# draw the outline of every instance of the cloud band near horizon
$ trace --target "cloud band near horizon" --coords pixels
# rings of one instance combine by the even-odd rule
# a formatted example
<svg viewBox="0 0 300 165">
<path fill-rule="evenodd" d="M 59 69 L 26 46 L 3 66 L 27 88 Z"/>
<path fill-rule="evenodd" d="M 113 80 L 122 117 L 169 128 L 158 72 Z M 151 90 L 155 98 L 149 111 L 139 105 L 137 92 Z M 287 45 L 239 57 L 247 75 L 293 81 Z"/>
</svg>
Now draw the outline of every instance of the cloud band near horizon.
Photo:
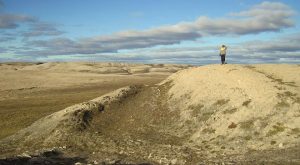
<svg viewBox="0 0 300 165">
<path fill-rule="evenodd" d="M 207 17 L 200 17 L 196 20 L 192 22 L 182 22 L 172 25 L 163 26 L 141 31 L 134 30 L 117 32 L 109 35 L 105 35 L 83 38 L 76 40 L 61 37 L 48 40 L 31 40 L 27 42 L 26 46 L 33 48 L 33 50 L 27 51 L 19 51 L 18 53 L 22 55 L 33 55 L 42 56 L 59 55 L 92 54 L 114 52 L 118 52 L 119 50 L 130 49 L 146 48 L 161 45 L 167 45 L 178 44 L 184 41 L 194 41 L 198 39 L 210 36 L 224 36 L 237 35 L 258 34 L 264 32 L 270 32 L 279 31 L 286 28 L 293 27 L 295 23 L 292 18 L 295 12 L 288 6 L 279 2 L 263 2 L 247 10 L 236 13 L 229 13 L 227 17 L 215 19 Z M 14 19 L 17 21 L 22 21 L 22 19 Z M 11 26 L 15 24 L 10 21 Z M 59 33 L 53 33 L 59 35 Z"/>
</svg>

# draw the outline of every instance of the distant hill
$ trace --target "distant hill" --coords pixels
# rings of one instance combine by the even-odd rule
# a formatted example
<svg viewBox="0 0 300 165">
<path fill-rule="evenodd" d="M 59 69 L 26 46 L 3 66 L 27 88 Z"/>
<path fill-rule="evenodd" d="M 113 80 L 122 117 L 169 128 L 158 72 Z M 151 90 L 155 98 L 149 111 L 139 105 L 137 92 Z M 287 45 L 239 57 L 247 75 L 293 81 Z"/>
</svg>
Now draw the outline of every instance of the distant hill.
<svg viewBox="0 0 300 165">
<path fill-rule="evenodd" d="M 149 73 L 154 73 L 175 72 L 181 69 L 192 67 L 192 65 L 176 64 L 134 64 L 130 63 L 96 62 L 49 62 L 45 63 L 41 62 L 35 63 L 23 63 L 18 62 L 14 63 L 0 63 L 0 68 L 3 69 L 26 70 L 32 71 L 41 70 L 59 71 L 63 72 L 67 72 L 71 71 L 76 72 L 86 72 L 104 74 L 128 74 Z"/>
</svg>

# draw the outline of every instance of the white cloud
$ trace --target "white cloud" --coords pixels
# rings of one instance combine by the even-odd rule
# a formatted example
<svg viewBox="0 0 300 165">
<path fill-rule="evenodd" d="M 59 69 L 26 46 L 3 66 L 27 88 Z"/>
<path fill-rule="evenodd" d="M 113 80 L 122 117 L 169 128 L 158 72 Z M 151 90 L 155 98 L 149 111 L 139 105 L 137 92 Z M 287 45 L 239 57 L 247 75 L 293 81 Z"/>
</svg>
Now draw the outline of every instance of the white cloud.
<svg viewBox="0 0 300 165">
<path fill-rule="evenodd" d="M 277 53 L 288 52 L 300 52 L 300 44 L 299 46 L 300 38 L 300 33 L 295 33 L 283 37 L 277 38 L 272 39 L 274 40 L 264 41 L 254 41 L 243 43 L 241 46 L 246 50 L 244 51 L 253 52 L 272 53 L 279 52 Z"/>
<path fill-rule="evenodd" d="M 92 54 L 106 52 L 116 52 L 123 49 L 130 49 L 143 48 L 161 45 L 166 45 L 177 44 L 183 41 L 194 41 L 202 37 L 209 36 L 243 35 L 246 34 L 254 34 L 271 31 L 279 31 L 285 28 L 291 27 L 295 24 L 291 18 L 294 12 L 290 7 L 282 3 L 274 2 L 264 2 L 254 6 L 248 10 L 237 13 L 231 13 L 232 16 L 215 19 L 207 17 L 200 17 L 193 22 L 183 22 L 173 25 L 163 26 L 141 31 L 124 31 L 108 35 L 104 35 L 80 39 L 78 40 L 73 40 L 66 38 L 59 38 L 51 40 L 37 41 L 29 43 L 33 47 L 39 47 L 39 50 L 36 51 L 26 52 L 32 54 L 44 55 L 81 54 Z"/>
<path fill-rule="evenodd" d="M 228 56 L 227 56 L 229 63 L 280 63 L 284 62 L 289 63 L 300 63 L 300 47 L 299 43 L 300 39 L 300 32 L 295 34 L 291 34 L 274 39 L 274 38 L 264 41 L 250 41 L 237 44 L 228 45 Z M 138 61 L 150 62 L 159 61 L 163 62 L 178 63 L 190 63 L 197 64 L 218 63 L 220 60 L 218 54 L 218 46 L 206 46 L 204 47 L 180 47 L 158 48 L 151 48 L 153 49 L 146 48 L 133 50 L 125 53 L 103 53 L 93 56 L 97 58 L 95 59 L 108 60 Z"/>
<path fill-rule="evenodd" d="M 63 31 L 57 29 L 57 27 L 53 24 L 48 23 L 44 22 L 37 22 L 33 24 L 31 24 L 30 29 L 22 34 L 25 37 L 29 37 L 46 36 L 56 36 L 60 35 L 64 33 Z"/>
<path fill-rule="evenodd" d="M 29 29 L 26 31 L 15 31 L 14 39 L 20 36 L 25 37 L 27 40 L 29 37 L 46 36 L 58 36 L 65 32 L 63 32 L 57 29 L 56 25 L 45 22 L 43 22 L 34 17 L 28 15 L 18 14 L 13 14 L 2 12 L 0 12 L 0 29 L 8 31 L 14 29 L 18 28 L 19 26 L 26 25 Z M 8 42 L 10 40 L 13 38 L 1 35 L 4 33 L 0 33 L 1 41 L 2 42 L 4 42 L 6 38 Z M 2 6 L 3 7 L 4 7 L 4 3 L 0 0 L 0 10 Z"/>
<path fill-rule="evenodd" d="M 2 0 L 1 0 L 0 1 L 0 10 L 2 6 L 3 8 L 4 4 Z"/>
<path fill-rule="evenodd" d="M 23 15 L 7 14 L 1 14 L 0 17 L 0 29 L 12 29 L 18 27 L 18 24 L 21 23 L 35 22 L 36 20 L 36 19 L 30 16 Z"/>
</svg>

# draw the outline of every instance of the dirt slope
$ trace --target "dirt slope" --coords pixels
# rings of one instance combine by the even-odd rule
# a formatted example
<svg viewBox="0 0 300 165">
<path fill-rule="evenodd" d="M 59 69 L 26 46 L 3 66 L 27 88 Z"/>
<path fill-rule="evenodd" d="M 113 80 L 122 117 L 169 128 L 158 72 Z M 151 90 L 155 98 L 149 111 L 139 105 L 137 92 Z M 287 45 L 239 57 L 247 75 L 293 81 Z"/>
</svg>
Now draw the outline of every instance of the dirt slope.
<svg viewBox="0 0 300 165">
<path fill-rule="evenodd" d="M 169 101 L 172 109 L 180 111 L 180 119 L 183 125 L 186 129 L 190 129 L 193 133 L 191 137 L 194 144 L 200 144 L 208 139 L 214 139 L 209 143 L 214 143 L 215 146 L 225 142 L 224 147 L 240 147 L 243 149 L 262 149 L 275 148 L 279 145 L 282 147 L 287 147 L 299 144 L 300 108 L 300 67 L 295 65 L 294 66 L 284 65 L 263 65 L 251 66 L 229 65 L 224 66 L 214 65 L 180 71 L 172 75 L 165 81 L 172 81 L 173 85 L 169 92 L 170 97 Z"/>
<path fill-rule="evenodd" d="M 0 146 L 2 157 L 14 154 L 41 152 L 48 149 L 55 148 L 67 156 L 83 157 L 86 162 L 127 163 L 176 164 L 196 164 L 200 163 L 211 164 L 217 163 L 250 164 L 256 163 L 277 164 L 295 164 L 300 163 L 300 87 L 300 65 L 209 65 L 200 67 L 183 70 L 172 75 L 160 84 L 153 86 L 132 86 L 123 88 L 85 103 L 72 106 L 41 119 L 37 121 L 29 127 L 1 141 Z"/>
<path fill-rule="evenodd" d="M 160 82 L 166 78 L 175 71 L 174 68 L 181 69 L 189 66 L 185 65 L 176 65 L 154 64 L 145 65 L 141 64 L 103 63 L 82 62 L 78 63 L 72 62 L 61 62 L 53 63 L 0 63 L 0 139 L 11 135 L 22 129 L 27 127 L 37 120 L 67 107 L 76 104 L 87 101 L 122 87 L 134 84 L 155 84 Z M 145 73 L 140 72 L 136 73 L 129 73 L 121 69 L 125 67 L 129 70 L 144 67 L 149 68 L 149 72 Z M 115 68 L 119 68 L 120 72 L 113 72 Z M 100 72 L 101 69 L 108 72 Z"/>
</svg>

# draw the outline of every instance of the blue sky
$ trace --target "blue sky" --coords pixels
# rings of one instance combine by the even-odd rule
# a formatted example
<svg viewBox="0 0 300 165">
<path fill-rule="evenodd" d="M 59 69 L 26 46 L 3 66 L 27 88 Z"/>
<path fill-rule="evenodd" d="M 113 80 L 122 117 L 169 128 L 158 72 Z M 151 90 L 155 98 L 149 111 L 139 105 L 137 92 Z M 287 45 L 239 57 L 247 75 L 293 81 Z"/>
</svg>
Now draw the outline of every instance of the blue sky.
<svg viewBox="0 0 300 165">
<path fill-rule="evenodd" d="M 272 0 L 268 1 L 250 0 L 211 0 L 207 1 L 201 0 L 165 0 L 161 1 L 145 0 L 91 0 L 87 1 L 79 0 L 0 0 L 0 61 L 103 61 L 155 63 L 179 63 L 202 64 L 219 62 L 218 47 L 222 44 L 228 45 L 228 63 L 300 63 L 300 33 L 299 22 L 300 0 Z"/>
</svg>

